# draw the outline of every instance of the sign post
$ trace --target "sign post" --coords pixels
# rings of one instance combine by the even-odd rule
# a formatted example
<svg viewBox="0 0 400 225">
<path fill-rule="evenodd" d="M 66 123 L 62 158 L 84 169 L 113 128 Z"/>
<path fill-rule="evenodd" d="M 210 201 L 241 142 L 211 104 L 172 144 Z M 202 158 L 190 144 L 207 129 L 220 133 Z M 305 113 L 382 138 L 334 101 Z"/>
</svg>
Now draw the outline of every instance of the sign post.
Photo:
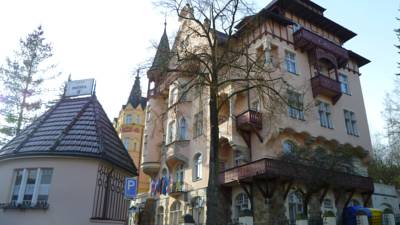
<svg viewBox="0 0 400 225">
<path fill-rule="evenodd" d="M 137 192 L 137 179 L 135 178 L 125 178 L 125 194 L 125 198 L 129 199 L 133 199 L 136 198 Z"/>
</svg>

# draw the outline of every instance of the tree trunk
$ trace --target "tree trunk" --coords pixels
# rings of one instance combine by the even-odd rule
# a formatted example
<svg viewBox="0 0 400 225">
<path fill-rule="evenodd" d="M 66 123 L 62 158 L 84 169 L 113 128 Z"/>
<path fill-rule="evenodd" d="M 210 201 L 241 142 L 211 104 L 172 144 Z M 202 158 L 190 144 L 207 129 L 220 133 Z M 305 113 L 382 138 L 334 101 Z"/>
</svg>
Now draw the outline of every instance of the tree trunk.
<svg viewBox="0 0 400 225">
<path fill-rule="evenodd" d="M 209 168 L 209 177 L 207 189 L 207 214 L 206 225 L 224 225 L 223 220 L 224 216 L 220 214 L 220 209 L 223 208 L 219 206 L 219 202 L 218 200 L 220 196 L 219 181 L 219 138 L 218 115 L 218 104 L 217 100 L 218 92 L 218 85 L 210 85 L 210 100 L 209 104 L 210 126 L 210 145 Z M 213 79 L 212 83 L 216 83 L 216 80 Z"/>
<path fill-rule="evenodd" d="M 20 133 L 23 119 L 24 108 L 26 103 L 27 94 L 29 86 L 29 78 L 26 82 L 25 89 L 24 87 L 23 93 L 23 97 L 22 101 L 20 105 L 20 108 L 18 116 L 16 131 L 16 135 L 18 135 Z"/>
</svg>

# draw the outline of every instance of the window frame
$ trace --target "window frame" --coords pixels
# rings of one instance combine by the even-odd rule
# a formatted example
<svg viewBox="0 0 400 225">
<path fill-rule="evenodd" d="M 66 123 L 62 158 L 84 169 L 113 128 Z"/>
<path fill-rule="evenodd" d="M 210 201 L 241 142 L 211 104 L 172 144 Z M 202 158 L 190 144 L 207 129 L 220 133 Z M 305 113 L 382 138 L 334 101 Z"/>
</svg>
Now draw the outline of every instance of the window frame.
<svg viewBox="0 0 400 225">
<path fill-rule="evenodd" d="M 305 121 L 304 104 L 304 95 L 294 91 L 290 90 L 288 90 L 288 114 L 291 118 L 303 121 Z M 291 103 L 292 101 L 293 103 L 293 104 Z"/>
<path fill-rule="evenodd" d="M 332 114 L 331 105 L 328 103 L 320 101 L 318 105 L 318 114 L 320 119 L 320 123 L 321 127 L 322 127 L 330 129 L 334 129 L 333 121 L 332 118 Z"/>
<path fill-rule="evenodd" d="M 355 137 L 359 137 L 360 136 L 358 127 L 356 118 L 355 113 L 349 110 L 344 109 L 344 113 L 345 127 L 348 135 L 355 136 Z"/>
<path fill-rule="evenodd" d="M 201 153 L 197 153 L 194 158 L 193 163 L 193 181 L 197 181 L 201 179 L 202 179 L 202 172 L 203 158 Z"/>
<path fill-rule="evenodd" d="M 131 114 L 127 114 L 126 116 L 125 114 L 124 120 L 124 124 L 132 124 L 132 115 Z"/>
<path fill-rule="evenodd" d="M 168 123 L 168 131 L 167 140 L 167 144 L 169 144 L 175 141 L 176 139 L 176 124 L 175 120 L 173 120 Z"/>
<path fill-rule="evenodd" d="M 40 167 L 36 168 L 18 168 L 13 170 L 12 187 L 10 197 L 10 205 L 22 205 L 31 207 L 35 207 L 42 206 L 44 209 L 48 204 L 49 197 L 50 191 L 50 187 L 53 177 L 53 173 L 54 169 L 46 167 Z M 32 196 L 30 200 L 25 200 L 27 190 L 29 171 L 35 171 L 35 177 L 32 190 Z M 39 200 L 40 192 L 44 185 L 48 185 L 45 196 L 47 198 L 44 200 Z M 44 171 L 50 171 L 49 183 L 42 183 L 44 174 L 43 170 Z M 22 171 L 20 183 L 17 191 L 15 190 L 16 186 L 17 176 L 18 171 Z M 17 198 L 14 200 L 14 196 Z"/>
<path fill-rule="evenodd" d="M 284 57 L 286 71 L 290 73 L 295 75 L 299 75 L 297 71 L 297 66 L 296 53 L 293 52 L 288 50 L 285 50 L 285 59 Z"/>
<path fill-rule="evenodd" d="M 340 84 L 341 93 L 348 94 L 346 95 L 351 95 L 350 87 L 349 84 L 348 75 L 341 73 L 339 73 L 338 76 L 338 80 Z"/>
<path fill-rule="evenodd" d="M 186 121 L 185 117 L 181 117 L 179 121 L 179 127 L 178 132 L 179 130 L 178 134 L 179 136 L 178 135 L 179 140 L 187 140 L 188 138 L 188 132 L 187 119 Z"/>
</svg>

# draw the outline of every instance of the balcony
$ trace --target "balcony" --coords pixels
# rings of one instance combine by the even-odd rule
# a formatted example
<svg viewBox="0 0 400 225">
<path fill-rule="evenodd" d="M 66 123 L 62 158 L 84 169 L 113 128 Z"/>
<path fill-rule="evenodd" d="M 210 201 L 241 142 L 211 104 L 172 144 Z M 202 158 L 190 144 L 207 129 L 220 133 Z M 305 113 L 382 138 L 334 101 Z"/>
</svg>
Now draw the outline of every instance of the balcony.
<svg viewBox="0 0 400 225">
<path fill-rule="evenodd" d="M 329 40 L 319 35 L 304 28 L 301 28 L 293 34 L 294 42 L 296 48 L 299 48 L 304 51 L 315 50 L 313 49 L 319 48 L 324 50 L 332 54 L 336 57 L 339 67 L 344 66 L 347 62 L 349 58 L 348 51 L 344 48 Z"/>
<path fill-rule="evenodd" d="M 160 162 L 143 162 L 141 165 L 141 167 L 144 173 L 150 176 L 156 176 L 160 169 Z"/>
<path fill-rule="evenodd" d="M 171 166 L 178 162 L 182 162 L 186 164 L 189 162 L 189 161 L 186 155 L 189 153 L 190 141 L 188 140 L 174 140 L 174 141 L 170 143 L 165 146 L 166 150 L 166 161 L 169 166 Z"/>
<path fill-rule="evenodd" d="M 242 130 L 247 131 L 252 131 L 255 129 L 257 130 L 261 130 L 262 128 L 262 113 L 252 110 L 248 110 L 236 116 L 237 122 L 237 127 Z"/>
<path fill-rule="evenodd" d="M 331 98 L 334 105 L 338 100 L 339 100 L 342 94 L 340 84 L 341 83 L 328 77 L 324 75 L 320 74 L 317 73 L 311 80 L 311 84 L 314 98 L 315 96 L 322 95 Z"/>
<path fill-rule="evenodd" d="M 169 196 L 176 198 L 185 193 L 189 191 L 189 185 L 186 183 L 182 181 L 180 181 L 172 183 L 171 188 L 169 192 Z"/>
<path fill-rule="evenodd" d="M 361 191 L 363 193 L 373 193 L 373 183 L 372 178 L 354 175 L 346 173 L 333 171 L 305 165 L 288 162 L 276 159 L 265 158 L 240 166 L 220 172 L 220 184 L 227 185 L 240 181 L 245 181 L 250 182 L 255 178 L 261 179 L 270 178 L 276 178 L 292 180 L 298 180 L 302 182 L 309 183 L 315 182 L 315 179 L 320 179 L 322 180 L 331 187 L 341 188 L 345 190 L 352 190 L 356 189 Z"/>
</svg>

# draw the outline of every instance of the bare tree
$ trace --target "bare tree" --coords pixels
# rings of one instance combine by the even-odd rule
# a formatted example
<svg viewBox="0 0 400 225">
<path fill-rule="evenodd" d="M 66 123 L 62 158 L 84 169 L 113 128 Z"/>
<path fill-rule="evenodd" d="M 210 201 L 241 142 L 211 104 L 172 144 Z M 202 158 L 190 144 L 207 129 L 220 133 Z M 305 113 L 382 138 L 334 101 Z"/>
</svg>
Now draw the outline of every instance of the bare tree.
<svg viewBox="0 0 400 225">
<path fill-rule="evenodd" d="M 219 200 L 220 196 L 219 171 L 219 113 L 223 105 L 231 98 L 240 94 L 248 94 L 248 100 L 251 92 L 260 97 L 263 107 L 270 112 L 269 115 L 282 114 L 279 110 L 286 104 L 292 104 L 286 100 L 287 90 L 292 87 L 285 81 L 284 76 L 281 72 L 278 59 L 273 60 L 265 55 L 265 51 L 269 51 L 267 42 L 261 52 L 252 47 L 252 43 L 244 38 L 252 29 L 252 25 L 262 20 L 261 16 L 248 16 L 254 14 L 250 4 L 243 0 L 158 0 L 156 5 L 177 15 L 182 25 L 176 37 L 171 53 L 168 68 L 163 68 L 172 76 L 185 76 L 190 79 L 179 87 L 184 90 L 181 98 L 192 89 L 199 87 L 205 90 L 208 102 L 210 131 L 209 138 L 210 143 L 209 158 L 209 175 L 207 191 L 207 225 L 226 224 L 221 219 Z M 227 86 L 231 86 L 231 91 L 222 97 L 221 93 Z M 303 107 L 295 102 L 292 106 Z"/>
</svg>

